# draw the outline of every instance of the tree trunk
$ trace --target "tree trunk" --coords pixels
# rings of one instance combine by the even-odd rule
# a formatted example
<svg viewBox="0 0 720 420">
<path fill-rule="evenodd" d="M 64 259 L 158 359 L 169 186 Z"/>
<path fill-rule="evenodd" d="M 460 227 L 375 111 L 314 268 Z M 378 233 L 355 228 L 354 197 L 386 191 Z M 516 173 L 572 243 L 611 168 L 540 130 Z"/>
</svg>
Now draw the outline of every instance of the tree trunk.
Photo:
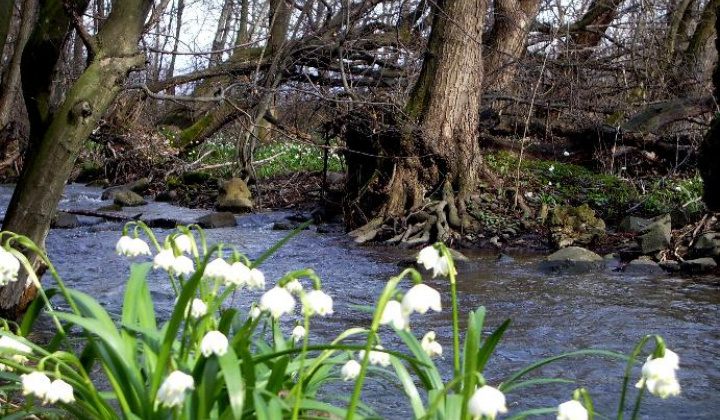
<svg viewBox="0 0 720 420">
<path fill-rule="evenodd" d="M 13 110 L 15 101 L 19 98 L 21 58 L 24 48 L 34 24 L 37 10 L 38 0 L 24 0 L 22 8 L 22 14 L 20 26 L 14 46 L 14 52 L 6 73 L 0 87 L 0 131 L 8 123 Z"/>
<path fill-rule="evenodd" d="M 720 211 L 720 168 L 717 163 L 718 157 L 720 154 L 720 113 L 716 113 L 716 116 L 701 146 L 699 160 L 698 164 L 704 184 L 704 192 L 703 199 L 709 209 L 716 212 Z M 720 103 L 720 58 L 716 62 L 713 77 L 713 86 L 714 90 L 715 104 Z M 715 41 L 715 49 L 720 57 L 720 36 L 716 36 Z M 716 34 L 720 34 L 720 19 L 715 19 L 715 30 Z M 720 5 L 715 8 L 715 15 L 720 14 Z"/>
<path fill-rule="evenodd" d="M 228 34 L 230 30 L 230 26 L 232 11 L 234 0 L 225 0 L 220 15 L 217 28 L 211 49 L 213 52 L 210 56 L 211 62 L 219 63 L 222 58 L 222 52 L 215 52 L 224 49 Z"/>
<path fill-rule="evenodd" d="M 399 217 L 423 204 L 426 194 L 443 190 L 446 184 L 452 185 L 457 192 L 456 199 L 447 204 L 454 206 L 456 201 L 461 217 L 464 212 L 465 199 L 476 186 L 482 163 L 478 140 L 478 122 L 483 73 L 483 64 L 481 39 L 486 6 L 485 1 L 467 0 L 447 0 L 436 3 L 429 43 L 419 78 L 414 87 L 405 110 L 408 119 L 399 130 L 385 132 L 385 137 L 371 134 L 369 143 L 361 138 L 349 138 L 348 148 L 358 148 L 348 153 L 348 199 L 346 203 L 350 227 L 378 218 Z M 367 130 L 373 132 L 377 121 L 371 121 Z"/>
<path fill-rule="evenodd" d="M 167 71 L 166 78 L 172 78 L 174 74 L 175 65 L 176 61 L 177 53 L 179 49 L 179 45 L 181 32 L 182 22 L 185 5 L 183 0 L 178 0 L 178 3 L 176 13 L 176 19 L 175 36 L 172 53 L 169 66 Z M 168 95 L 175 95 L 175 87 L 171 86 L 168 90 Z"/>
<path fill-rule="evenodd" d="M 518 62 L 522 57 L 525 50 L 525 40 L 538 12 L 540 0 L 494 0 L 494 11 L 495 21 L 488 37 L 484 52 L 484 64 L 485 72 L 484 83 L 488 90 L 504 90 L 514 80 Z"/>
<path fill-rule="evenodd" d="M 26 235 L 40 246 L 44 246 L 51 219 L 77 156 L 82 146 L 121 90 L 126 76 L 132 69 L 142 67 L 145 59 L 137 47 L 152 0 L 125 0 L 114 4 L 113 9 L 95 39 L 94 59 L 68 92 L 65 100 L 56 112 L 52 114 L 36 98 L 25 96 L 26 102 L 34 108 L 35 117 L 31 126 L 31 137 L 35 140 L 8 208 L 2 229 Z M 19 317 L 35 296 L 35 288 L 20 280 L 0 289 L 0 315 L 10 319 Z M 28 69 L 25 56 L 37 64 L 45 64 L 41 52 L 54 52 L 50 58 L 57 57 L 62 47 L 61 43 L 54 46 L 55 50 L 48 51 L 49 45 L 41 51 L 26 49 L 23 58 L 23 77 Z M 49 31 L 59 35 L 61 28 L 39 25 L 35 28 L 34 39 L 43 39 Z M 41 19 L 48 11 L 45 7 L 41 11 Z M 69 26 L 65 25 L 65 37 L 69 31 Z"/>
</svg>

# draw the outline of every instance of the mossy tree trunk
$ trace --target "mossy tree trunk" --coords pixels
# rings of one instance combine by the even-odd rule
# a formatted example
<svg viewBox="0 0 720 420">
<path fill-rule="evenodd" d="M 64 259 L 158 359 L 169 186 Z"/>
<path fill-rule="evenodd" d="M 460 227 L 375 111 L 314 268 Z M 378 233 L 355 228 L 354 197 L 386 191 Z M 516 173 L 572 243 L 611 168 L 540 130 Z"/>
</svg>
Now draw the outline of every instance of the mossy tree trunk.
<svg viewBox="0 0 720 420">
<path fill-rule="evenodd" d="M 67 93 L 64 101 L 55 111 L 50 108 L 49 95 L 30 96 L 34 90 L 40 93 L 49 92 L 49 85 L 29 86 L 24 90 L 25 100 L 31 116 L 31 143 L 26 162 L 6 214 L 3 230 L 24 234 L 42 247 L 49 229 L 51 219 L 81 147 L 120 91 L 129 71 L 144 66 L 145 56 L 138 51 L 138 43 L 153 0 L 123 0 L 116 3 L 101 30 L 92 40 L 94 59 Z M 23 82 L 52 83 L 52 78 L 45 71 L 56 64 L 63 42 L 50 44 L 42 41 L 52 38 L 64 40 L 69 32 L 68 18 L 62 19 L 62 0 L 46 1 L 40 10 L 40 23 L 31 37 L 36 43 L 29 42 L 23 55 Z M 36 290 L 21 280 L 0 289 L 0 315 L 9 318 L 18 318 L 35 296 Z M 87 1 L 77 1 L 82 4 L 81 11 L 87 6 Z"/>
<path fill-rule="evenodd" d="M 720 154 L 720 113 L 717 113 L 715 118 L 701 146 L 699 158 L 699 168 L 704 184 L 704 192 L 703 199 L 709 209 L 716 212 L 720 211 L 720 168 L 717 163 L 718 157 Z M 713 82 L 715 101 L 716 104 L 720 103 L 720 57 L 714 66 Z M 716 36 L 715 43 L 716 50 L 720 56 L 720 36 Z M 715 19 L 715 28 L 716 34 L 720 34 L 720 19 Z M 720 4 L 715 8 L 715 15 L 720 14 Z"/>
<path fill-rule="evenodd" d="M 441 190 L 447 182 L 453 187 L 458 210 L 463 214 L 465 200 L 477 184 L 482 163 L 478 140 L 478 125 L 483 76 L 483 65 L 481 40 L 486 6 L 486 1 L 468 0 L 444 0 L 436 3 L 429 43 L 419 78 L 415 85 L 405 109 L 406 119 L 398 131 L 379 141 L 363 145 L 349 138 L 348 147 L 357 147 L 362 154 L 348 153 L 349 189 L 348 207 L 351 228 L 363 221 L 357 219 L 359 209 L 365 222 L 378 218 L 398 217 L 422 205 L 427 194 Z"/>
</svg>

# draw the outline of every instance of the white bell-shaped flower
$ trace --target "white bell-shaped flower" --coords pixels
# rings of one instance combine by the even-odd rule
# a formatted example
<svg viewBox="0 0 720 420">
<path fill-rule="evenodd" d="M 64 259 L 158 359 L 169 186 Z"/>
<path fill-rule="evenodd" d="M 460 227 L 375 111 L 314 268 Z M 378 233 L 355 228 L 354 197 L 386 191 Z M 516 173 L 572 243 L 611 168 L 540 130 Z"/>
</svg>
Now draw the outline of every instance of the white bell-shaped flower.
<svg viewBox="0 0 720 420">
<path fill-rule="evenodd" d="M 389 300 L 384 309 L 380 320 L 380 324 L 383 325 L 391 324 L 395 329 L 400 330 L 409 329 L 409 317 L 404 311 L 401 303 L 395 300 Z"/>
<path fill-rule="evenodd" d="M 439 292 L 426 284 L 421 283 L 413 286 L 404 296 L 402 302 L 403 309 L 406 314 L 410 314 L 414 312 L 422 314 L 426 313 L 430 308 L 437 312 L 441 311 L 441 298 Z"/>
<path fill-rule="evenodd" d="M 433 246 L 429 246 L 422 249 L 418 254 L 417 259 L 417 263 L 422 265 L 427 270 L 433 270 L 433 278 L 438 275 L 447 276 L 449 272 L 449 262 L 447 258 L 441 255 L 440 251 Z"/>
<path fill-rule="evenodd" d="M 483 417 L 493 420 L 497 417 L 498 413 L 507 413 L 506 400 L 504 394 L 496 388 L 486 385 L 476 389 L 476 390 L 468 402 L 468 410 L 473 419 L 479 419 Z"/>
<path fill-rule="evenodd" d="M 260 316 L 262 312 L 258 306 L 253 305 L 250 310 L 250 314 L 249 312 L 250 317 L 252 320 L 256 320 Z"/>
<path fill-rule="evenodd" d="M 175 407 L 183 405 L 185 394 L 188 390 L 194 389 L 194 381 L 193 377 L 177 370 L 171 373 L 163 382 L 158 391 L 156 399 L 157 403 L 167 407 Z"/>
<path fill-rule="evenodd" d="M 130 236 L 124 235 L 120 237 L 120 238 L 116 244 L 116 251 L 118 255 L 128 255 L 131 247 L 132 239 Z"/>
<path fill-rule="evenodd" d="M 169 272 L 172 268 L 175 261 L 175 257 L 172 249 L 164 249 L 155 256 L 153 260 L 153 265 L 154 269 L 160 268 L 164 270 Z"/>
<path fill-rule="evenodd" d="M 20 261 L 11 253 L 0 247 L 0 286 L 6 285 L 10 282 L 13 282 L 17 280 L 18 275 L 20 268 Z"/>
<path fill-rule="evenodd" d="M 216 258 L 207 264 L 203 273 L 203 278 L 212 281 L 219 281 L 226 282 L 230 275 L 231 265 L 227 263 L 224 259 L 220 258 Z"/>
<path fill-rule="evenodd" d="M 639 389 L 646 385 L 649 392 L 654 395 L 663 398 L 670 396 L 676 396 L 680 394 L 681 389 L 676 377 L 676 372 L 679 368 L 679 359 L 678 355 L 669 349 L 665 349 L 665 353 L 663 357 L 655 358 L 649 356 L 642 369 L 642 377 L 636 385 Z"/>
<path fill-rule="evenodd" d="M 379 365 L 385 367 L 390 366 L 390 356 L 387 352 L 371 350 L 368 357 L 370 364 L 375 365 Z M 358 354 L 359 359 L 364 359 L 365 355 L 365 350 L 360 350 Z M 379 345 L 374 348 L 377 350 L 383 350 L 383 346 Z"/>
<path fill-rule="evenodd" d="M 303 340 L 306 334 L 306 330 L 303 326 L 299 325 L 292 330 L 291 336 L 294 342 L 297 343 L 302 340 Z"/>
<path fill-rule="evenodd" d="M 69 404 L 75 401 L 73 387 L 69 384 L 61 379 L 57 379 L 52 381 L 43 402 L 52 404 L 58 402 Z"/>
<path fill-rule="evenodd" d="M 261 298 L 259 307 L 263 311 L 268 311 L 273 318 L 277 319 L 284 314 L 293 312 L 295 305 L 295 300 L 291 294 L 284 288 L 276 286 L 263 294 Z"/>
<path fill-rule="evenodd" d="M 37 371 L 21 375 L 22 385 L 23 389 L 22 394 L 26 396 L 31 395 L 44 399 L 50 389 L 51 383 L 50 378 L 43 372 Z"/>
<path fill-rule="evenodd" d="M 325 316 L 333 314 L 333 299 L 321 290 L 312 290 L 305 295 L 305 302 L 308 306 L 304 308 L 304 313 L 310 316 L 315 315 Z"/>
<path fill-rule="evenodd" d="M 251 270 L 243 263 L 238 261 L 231 264 L 228 274 L 225 279 L 225 285 L 228 286 L 233 285 L 237 287 L 241 287 L 250 282 L 251 278 Z"/>
<path fill-rule="evenodd" d="M 266 283 L 264 274 L 260 270 L 256 268 L 252 268 L 250 271 L 250 276 L 247 282 L 248 288 L 252 290 L 261 290 L 265 288 Z"/>
<path fill-rule="evenodd" d="M 174 237 L 173 240 L 179 252 L 184 253 L 190 253 L 192 249 L 192 239 L 186 234 L 181 234 Z"/>
<path fill-rule="evenodd" d="M 141 255 L 152 255 L 148 244 L 143 240 L 139 238 L 132 238 L 124 234 L 118 241 L 116 245 L 116 250 L 118 255 L 125 255 L 123 256 L 133 257 Z"/>
<path fill-rule="evenodd" d="M 284 288 L 294 295 L 298 295 L 303 291 L 303 287 L 301 282 L 297 279 L 294 279 L 285 284 Z"/>
<path fill-rule="evenodd" d="M 186 256 L 180 255 L 174 259 L 173 263 L 169 271 L 172 274 L 188 276 L 194 272 L 194 264 L 192 260 Z"/>
<path fill-rule="evenodd" d="M 207 306 L 204 301 L 195 297 L 190 304 L 189 310 L 189 314 L 192 318 L 197 319 L 203 317 L 207 312 Z"/>
<path fill-rule="evenodd" d="M 421 346 L 424 352 L 431 358 L 438 357 L 442 356 L 442 346 L 436 340 L 436 335 L 434 331 L 430 331 L 425 334 L 421 341 Z"/>
<path fill-rule="evenodd" d="M 28 360 L 27 355 L 32 354 L 32 349 L 27 345 L 9 336 L 2 336 L 0 339 L 0 360 L 3 358 L 8 358 L 19 364 L 25 364 Z M 13 371 L 14 368 L 4 363 L 0 363 L 0 372 L 5 371 Z"/>
<path fill-rule="evenodd" d="M 558 408 L 557 420 L 588 420 L 589 414 L 586 408 L 578 401 L 574 400 L 570 400 L 559 405 Z"/>
<path fill-rule="evenodd" d="M 218 331 L 208 331 L 201 341 L 200 348 L 201 353 L 207 358 L 214 354 L 218 356 L 222 356 L 226 354 L 228 349 L 228 338 L 222 333 Z"/>
<path fill-rule="evenodd" d="M 341 372 L 341 376 L 344 381 L 354 380 L 359 374 L 361 370 L 361 365 L 356 360 L 351 359 L 342 366 Z"/>
</svg>

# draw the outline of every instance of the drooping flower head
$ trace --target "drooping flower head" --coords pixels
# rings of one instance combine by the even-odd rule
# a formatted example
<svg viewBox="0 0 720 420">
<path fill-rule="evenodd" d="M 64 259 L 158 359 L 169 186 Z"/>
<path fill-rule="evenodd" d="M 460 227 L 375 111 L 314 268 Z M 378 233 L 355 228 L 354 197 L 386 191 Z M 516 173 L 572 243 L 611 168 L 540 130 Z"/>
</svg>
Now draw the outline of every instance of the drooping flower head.
<svg viewBox="0 0 720 420">
<path fill-rule="evenodd" d="M 141 255 L 152 255 L 148 244 L 143 240 L 139 238 L 132 238 L 124 234 L 118 241 L 116 245 L 116 251 L 118 255 L 122 255 L 130 257 L 133 257 Z"/>
<path fill-rule="evenodd" d="M 53 404 L 59 402 L 68 404 L 75 401 L 73 387 L 69 384 L 61 379 L 57 379 L 52 381 L 44 399 L 44 403 L 48 403 Z"/>
<path fill-rule="evenodd" d="M 579 401 L 575 400 L 570 400 L 559 405 L 558 408 L 557 420 L 588 420 L 589 415 L 587 410 Z"/>
<path fill-rule="evenodd" d="M 191 252 L 192 248 L 192 239 L 186 234 L 179 234 L 171 238 L 180 253 L 187 253 Z"/>
<path fill-rule="evenodd" d="M 333 299 L 321 290 L 310 290 L 305 297 L 306 307 L 303 308 L 305 313 L 310 316 L 317 314 L 321 316 L 325 316 L 333 314 Z"/>
<path fill-rule="evenodd" d="M 17 280 L 18 275 L 20 267 L 20 263 L 18 259 L 11 253 L 0 247 L 0 286 L 4 286 L 10 282 L 13 282 Z"/>
<path fill-rule="evenodd" d="M 241 287 L 249 283 L 251 279 L 251 271 L 246 265 L 241 262 L 234 262 L 230 267 L 228 274 L 225 279 L 225 285 L 229 286 L 233 285 L 237 287 Z"/>
<path fill-rule="evenodd" d="M 442 356 L 442 346 L 436 340 L 436 335 L 434 331 L 430 331 L 424 335 L 421 342 L 421 346 L 425 353 L 431 358 L 438 357 Z"/>
<path fill-rule="evenodd" d="M 184 401 L 186 391 L 194 389 L 194 381 L 193 377 L 178 370 L 171 373 L 164 381 L 160 387 L 156 398 L 158 403 L 167 407 L 174 407 L 181 406 Z"/>
<path fill-rule="evenodd" d="M 297 343 L 302 340 L 303 340 L 306 334 L 306 330 L 303 326 L 299 325 L 292 330 L 291 336 L 294 342 Z"/>
<path fill-rule="evenodd" d="M 402 300 L 403 311 L 407 314 L 411 314 L 412 312 L 416 312 L 422 314 L 426 313 L 430 308 L 437 312 L 441 311 L 441 300 L 439 292 L 426 284 L 421 283 L 413 286 L 405 295 Z"/>
<path fill-rule="evenodd" d="M 172 249 L 165 249 L 161 251 L 154 257 L 153 262 L 154 263 L 153 268 L 156 269 L 160 268 L 166 271 L 170 271 L 175 261 L 175 257 Z"/>
<path fill-rule="evenodd" d="M 189 308 L 189 314 L 192 318 L 197 319 L 203 317 L 207 312 L 207 305 L 201 299 L 195 298 L 191 302 Z"/>
<path fill-rule="evenodd" d="M 284 285 L 284 288 L 294 295 L 298 295 L 303 291 L 303 287 L 301 282 L 297 279 L 293 279 Z"/>
<path fill-rule="evenodd" d="M 636 385 L 637 388 L 641 388 L 646 385 L 649 392 L 664 399 L 670 396 L 676 396 L 680 394 L 681 389 L 676 377 L 676 372 L 679 368 L 679 358 L 677 354 L 669 349 L 665 349 L 665 353 L 663 357 L 654 358 L 650 354 L 642 369 L 642 377 Z"/>
<path fill-rule="evenodd" d="M 483 416 L 491 420 L 493 420 L 497 417 L 498 413 L 507 413 L 506 400 L 504 394 L 496 388 L 486 385 L 476 390 L 468 402 L 468 410 L 474 420 L 479 419 Z"/>
<path fill-rule="evenodd" d="M 250 271 L 250 277 L 247 282 L 248 288 L 252 290 L 261 290 L 265 288 L 266 283 L 264 274 L 260 270 L 256 268 L 252 268 Z"/>
<path fill-rule="evenodd" d="M 390 366 L 390 356 L 387 352 L 371 350 L 368 357 L 370 364 L 375 365 L 379 365 L 385 367 Z M 360 350 L 358 354 L 359 359 L 364 359 L 365 355 L 365 350 Z M 382 350 L 384 349 L 380 344 L 374 348 L 377 350 Z"/>
<path fill-rule="evenodd" d="M 203 278 L 212 281 L 216 281 L 228 282 L 228 278 L 230 277 L 231 265 L 227 263 L 224 259 L 220 258 L 216 258 L 207 264 L 203 273 Z"/>
<path fill-rule="evenodd" d="M 418 254 L 417 259 L 417 263 L 423 266 L 427 270 L 433 270 L 433 278 L 439 275 L 443 276 L 447 276 L 450 270 L 450 265 L 448 259 L 441 254 L 440 250 L 431 245 L 422 249 Z"/>
<path fill-rule="evenodd" d="M 194 272 L 194 264 L 192 260 L 186 256 L 182 255 L 176 257 L 172 265 L 168 271 L 172 274 L 188 276 Z"/>
<path fill-rule="evenodd" d="M 0 339 L 0 359 L 4 358 L 8 358 L 19 364 L 25 364 L 28 360 L 27 355 L 32 354 L 32 349 L 27 345 L 9 336 L 2 336 Z M 3 363 L 0 363 L 0 371 L 13 371 L 12 367 Z"/>
<path fill-rule="evenodd" d="M 295 300 L 291 294 L 284 288 L 276 286 L 263 294 L 261 298 L 259 307 L 263 311 L 268 311 L 273 318 L 277 319 L 284 314 L 293 312 L 295 305 Z"/>
<path fill-rule="evenodd" d="M 383 325 L 391 324 L 395 329 L 402 330 L 409 329 L 409 316 L 404 312 L 402 304 L 396 300 L 389 300 L 384 309 L 380 320 L 380 324 Z"/>
<path fill-rule="evenodd" d="M 201 341 L 200 348 L 201 353 L 207 358 L 214 354 L 220 357 L 226 354 L 228 349 L 228 338 L 224 334 L 219 331 L 208 331 Z"/>
<path fill-rule="evenodd" d="M 361 369 L 361 365 L 353 359 L 351 359 L 342 366 L 341 372 L 341 376 L 344 381 L 354 380 L 359 374 Z"/>
<path fill-rule="evenodd" d="M 50 389 L 51 384 L 51 380 L 44 372 L 35 371 L 28 374 L 21 375 L 22 385 L 23 389 L 22 394 L 26 396 L 31 395 L 44 399 Z"/>
</svg>

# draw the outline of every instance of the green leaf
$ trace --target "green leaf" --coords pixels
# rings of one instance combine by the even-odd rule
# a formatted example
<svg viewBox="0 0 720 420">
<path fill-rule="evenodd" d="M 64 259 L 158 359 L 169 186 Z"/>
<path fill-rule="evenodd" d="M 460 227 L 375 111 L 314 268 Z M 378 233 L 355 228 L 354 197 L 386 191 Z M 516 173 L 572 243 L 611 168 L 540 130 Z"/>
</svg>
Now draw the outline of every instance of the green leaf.
<svg viewBox="0 0 720 420">
<path fill-rule="evenodd" d="M 420 418 L 425 415 L 425 411 L 422 399 L 412 379 L 407 370 L 400 360 L 391 355 L 390 360 L 395 370 L 397 377 L 402 385 L 406 395 L 410 402 L 415 418 Z"/>
<path fill-rule="evenodd" d="M 249 268 L 254 268 L 260 265 L 268 258 L 274 254 L 280 248 L 291 239 L 303 230 L 310 226 L 313 222 L 312 220 L 308 220 L 300 225 L 286 236 L 275 244 L 252 263 L 252 266 Z"/>
<path fill-rule="evenodd" d="M 232 348 L 229 348 L 226 354 L 218 358 L 228 394 L 229 400 L 234 419 L 240 419 L 243 413 L 245 396 L 245 385 L 240 370 L 240 363 L 236 354 Z"/>
<path fill-rule="evenodd" d="M 476 311 L 472 312 L 468 315 L 468 323 L 464 349 L 463 352 L 463 359 L 464 363 L 461 373 L 463 374 L 462 391 L 462 401 L 461 406 L 462 414 L 461 419 L 467 418 L 467 405 L 475 390 L 477 382 L 477 363 L 481 358 L 479 356 L 480 338 L 484 322 L 485 308 L 481 306 Z"/>
<path fill-rule="evenodd" d="M 492 355 L 495 349 L 511 322 L 511 320 L 507 319 L 484 341 L 478 353 L 477 370 L 482 373 L 489 359 Z"/>
</svg>

